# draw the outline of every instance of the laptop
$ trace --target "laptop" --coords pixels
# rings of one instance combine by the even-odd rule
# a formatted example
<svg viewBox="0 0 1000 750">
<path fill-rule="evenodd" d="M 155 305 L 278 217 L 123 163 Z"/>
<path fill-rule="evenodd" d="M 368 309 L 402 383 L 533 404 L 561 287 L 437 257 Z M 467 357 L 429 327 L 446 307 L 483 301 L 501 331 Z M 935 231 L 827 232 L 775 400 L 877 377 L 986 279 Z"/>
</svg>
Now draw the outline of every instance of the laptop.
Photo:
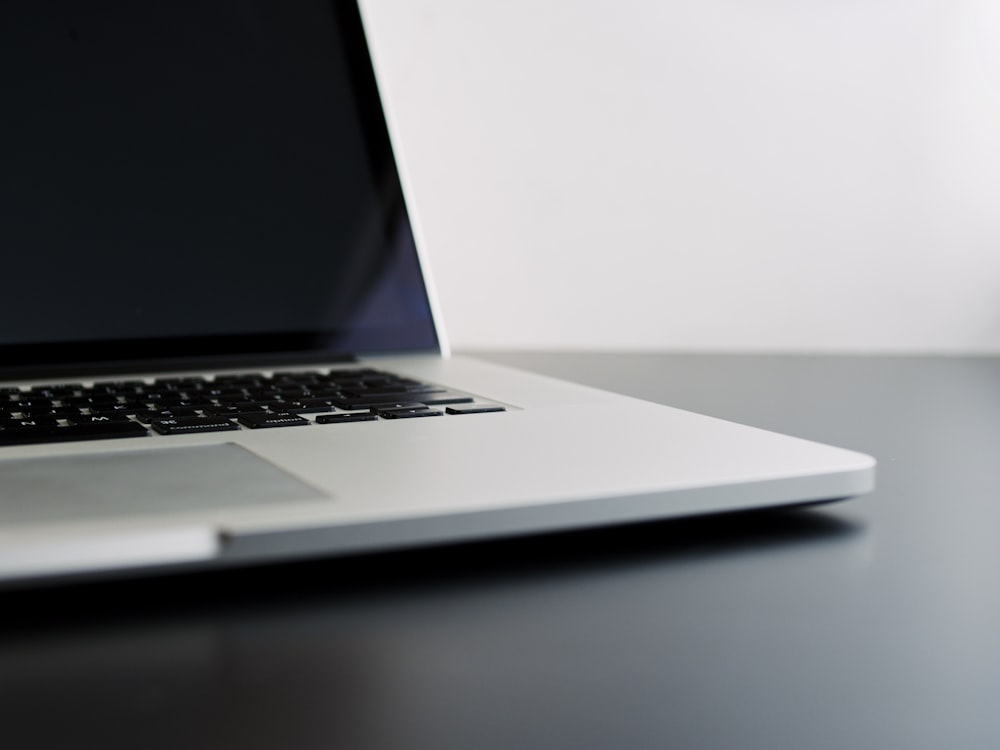
<svg viewBox="0 0 1000 750">
<path fill-rule="evenodd" d="M 344 0 L 272 0 L 157 3 L 116 0 L 64 2 L 7 4 L 1 12 L 0 225 L 4 271 L 0 334 L 0 585 L 19 586 L 351 554 L 845 498 L 873 488 L 874 460 L 864 455 L 449 354 L 427 266 L 404 195 L 357 6 Z"/>
</svg>

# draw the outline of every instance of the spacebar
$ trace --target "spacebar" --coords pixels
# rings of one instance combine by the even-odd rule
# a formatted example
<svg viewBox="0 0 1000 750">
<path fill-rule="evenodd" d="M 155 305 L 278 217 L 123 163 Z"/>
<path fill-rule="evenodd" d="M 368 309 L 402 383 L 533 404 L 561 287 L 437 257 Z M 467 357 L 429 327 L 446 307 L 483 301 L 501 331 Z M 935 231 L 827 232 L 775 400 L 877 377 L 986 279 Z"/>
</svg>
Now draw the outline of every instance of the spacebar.
<svg viewBox="0 0 1000 750">
<path fill-rule="evenodd" d="M 35 443 L 62 442 L 69 441 L 148 436 L 148 431 L 138 422 L 115 422 L 61 426 L 20 427 L 0 429 L 0 446 Z"/>
</svg>

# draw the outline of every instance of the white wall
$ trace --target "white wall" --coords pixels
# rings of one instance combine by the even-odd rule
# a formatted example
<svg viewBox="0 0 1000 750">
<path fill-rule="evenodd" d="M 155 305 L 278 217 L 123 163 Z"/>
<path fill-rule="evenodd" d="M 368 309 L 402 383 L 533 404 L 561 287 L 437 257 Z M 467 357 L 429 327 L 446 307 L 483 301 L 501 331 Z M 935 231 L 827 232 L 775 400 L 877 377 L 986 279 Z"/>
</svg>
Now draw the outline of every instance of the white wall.
<svg viewBox="0 0 1000 750">
<path fill-rule="evenodd" d="M 1000 2 L 988 0 L 367 0 L 363 2 L 451 339 L 456 347 L 579 347 L 793 350 L 1000 351 Z"/>
</svg>

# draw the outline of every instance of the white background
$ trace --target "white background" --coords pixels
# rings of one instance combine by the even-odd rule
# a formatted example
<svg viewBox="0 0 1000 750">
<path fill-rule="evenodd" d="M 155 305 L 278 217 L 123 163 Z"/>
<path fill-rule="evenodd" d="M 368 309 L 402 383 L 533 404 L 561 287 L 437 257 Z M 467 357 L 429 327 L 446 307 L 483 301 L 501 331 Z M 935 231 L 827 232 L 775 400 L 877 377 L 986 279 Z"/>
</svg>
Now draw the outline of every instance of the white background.
<svg viewBox="0 0 1000 750">
<path fill-rule="evenodd" d="M 1000 352 L 1000 2 L 987 0 L 368 0 L 363 3 L 376 61 L 452 344 L 457 348 L 498 347 L 819 351 Z"/>
</svg>

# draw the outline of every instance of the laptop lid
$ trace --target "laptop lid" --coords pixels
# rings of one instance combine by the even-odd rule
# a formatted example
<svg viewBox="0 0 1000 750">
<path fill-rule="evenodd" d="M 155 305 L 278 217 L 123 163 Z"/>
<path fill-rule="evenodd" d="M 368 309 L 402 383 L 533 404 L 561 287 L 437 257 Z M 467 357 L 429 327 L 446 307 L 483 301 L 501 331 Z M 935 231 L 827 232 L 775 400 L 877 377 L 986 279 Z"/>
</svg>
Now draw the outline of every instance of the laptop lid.
<svg viewBox="0 0 1000 750">
<path fill-rule="evenodd" d="M 355 353 L 437 351 L 438 340 L 356 4 L 339 0 L 181 1 L 167 4 L 111 0 L 4 4 L 0 13 L 0 86 L 5 98 L 0 133 L 0 232 L 5 282 L 0 307 L 0 375 L 42 378 L 51 373 L 231 366 L 345 358 Z"/>
</svg>

